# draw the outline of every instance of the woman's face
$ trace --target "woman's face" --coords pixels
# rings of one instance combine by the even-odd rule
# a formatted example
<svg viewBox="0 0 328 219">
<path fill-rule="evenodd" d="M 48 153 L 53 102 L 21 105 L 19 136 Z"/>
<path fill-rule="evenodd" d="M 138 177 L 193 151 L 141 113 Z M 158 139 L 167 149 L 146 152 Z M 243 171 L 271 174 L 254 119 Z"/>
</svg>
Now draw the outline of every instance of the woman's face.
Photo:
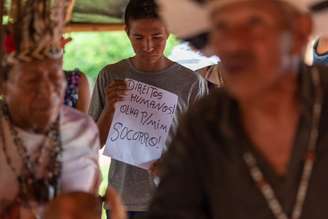
<svg viewBox="0 0 328 219">
<path fill-rule="evenodd" d="M 65 78 L 62 69 L 62 60 L 57 60 L 48 59 L 40 61 L 36 60 L 31 62 L 21 62 L 15 65 L 11 70 L 8 80 L 5 85 L 5 98 L 8 104 L 13 121 L 16 125 L 28 131 L 43 132 L 47 130 L 51 124 L 55 121 L 59 114 L 63 101 L 66 84 Z"/>
<path fill-rule="evenodd" d="M 137 59 L 143 62 L 151 63 L 155 63 L 162 58 L 163 58 L 167 40 L 168 38 L 168 33 L 166 28 L 164 24 L 161 20 L 157 19 L 140 19 L 136 20 L 131 20 L 127 28 L 128 35 L 135 53 Z"/>
</svg>

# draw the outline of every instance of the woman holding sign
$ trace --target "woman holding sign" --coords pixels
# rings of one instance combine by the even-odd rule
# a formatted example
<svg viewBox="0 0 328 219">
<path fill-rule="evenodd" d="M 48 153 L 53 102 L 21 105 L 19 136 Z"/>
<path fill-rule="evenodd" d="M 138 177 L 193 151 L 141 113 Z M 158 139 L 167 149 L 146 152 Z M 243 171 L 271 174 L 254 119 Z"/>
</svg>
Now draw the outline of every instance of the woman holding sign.
<svg viewBox="0 0 328 219">
<path fill-rule="evenodd" d="M 155 151 L 148 147 L 150 154 L 143 153 L 147 148 L 141 145 L 149 134 L 148 143 L 150 138 L 155 136 L 160 137 L 162 143 L 159 147 L 165 149 L 172 136 L 177 125 L 178 117 L 183 112 L 200 97 L 207 93 L 206 83 L 197 74 L 166 58 L 163 54 L 169 34 L 164 24 L 160 19 L 157 12 L 157 6 L 153 0 L 146 0 L 142 1 L 132 0 L 127 7 L 125 17 L 126 31 L 136 55 L 133 57 L 105 67 L 101 72 L 97 80 L 91 103 L 90 114 L 97 122 L 100 132 L 100 136 L 102 145 L 106 144 L 106 152 L 112 159 L 109 175 L 109 182 L 120 194 L 131 218 L 140 218 L 147 209 L 155 187 L 151 172 L 155 172 L 157 162 L 153 161 Z M 115 137 L 122 138 L 120 142 L 129 139 L 136 140 L 127 144 L 109 141 Z M 151 162 L 138 165 L 130 163 L 129 160 L 147 160 Z M 119 111 L 123 103 L 129 102 L 129 107 L 125 107 L 125 116 Z M 134 121 L 139 121 L 142 129 L 134 129 Z M 112 149 L 117 153 L 107 153 Z M 122 159 L 113 158 L 119 155 Z M 159 151 L 158 158 L 163 151 Z M 164 130 L 168 129 L 166 136 Z M 121 154 L 120 148 L 125 152 Z M 163 136 L 159 134 L 162 130 Z M 137 146 L 132 148 L 132 144 Z"/>
</svg>

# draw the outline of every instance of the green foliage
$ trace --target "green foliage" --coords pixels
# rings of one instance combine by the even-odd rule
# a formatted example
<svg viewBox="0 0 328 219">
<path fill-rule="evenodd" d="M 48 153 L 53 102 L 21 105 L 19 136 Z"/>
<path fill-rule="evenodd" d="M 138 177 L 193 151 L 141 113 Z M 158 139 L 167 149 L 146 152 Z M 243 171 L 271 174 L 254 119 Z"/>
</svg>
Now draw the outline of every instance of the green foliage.
<svg viewBox="0 0 328 219">
<path fill-rule="evenodd" d="M 94 81 L 96 78 L 100 70 L 107 65 L 114 63 L 126 58 L 133 56 L 134 53 L 128 38 L 124 31 L 117 32 L 112 32 L 90 33 L 73 33 L 66 35 L 66 37 L 70 36 L 74 40 L 65 47 L 64 66 L 64 70 L 71 70 L 77 68 L 81 70 L 86 74 Z M 178 43 L 177 39 L 171 36 L 168 41 L 166 50 L 164 54 L 169 54 L 174 46 Z"/>
<path fill-rule="evenodd" d="M 94 80 L 101 69 L 108 64 L 114 63 L 123 58 L 130 57 L 133 53 L 132 49 L 130 47 L 128 39 L 124 33 L 120 32 L 114 32 L 110 33 L 73 33 L 69 35 L 74 40 L 65 47 L 64 66 L 64 70 L 70 70 L 76 68 L 80 69 L 90 77 Z"/>
<path fill-rule="evenodd" d="M 2 24 L 3 23 L 4 24 L 8 24 L 9 21 L 9 17 L 7 16 L 3 16 Z"/>
</svg>

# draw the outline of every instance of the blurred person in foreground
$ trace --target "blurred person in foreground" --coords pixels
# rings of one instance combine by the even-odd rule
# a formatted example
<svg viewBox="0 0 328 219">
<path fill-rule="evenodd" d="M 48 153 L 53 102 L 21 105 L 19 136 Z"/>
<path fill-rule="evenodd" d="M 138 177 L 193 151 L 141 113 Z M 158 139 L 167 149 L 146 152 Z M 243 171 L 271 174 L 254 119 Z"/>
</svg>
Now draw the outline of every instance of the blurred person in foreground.
<svg viewBox="0 0 328 219">
<path fill-rule="evenodd" d="M 224 70 L 225 87 L 206 97 L 185 116 L 171 145 L 161 168 L 161 182 L 150 207 L 148 218 L 159 219 L 194 219 L 206 218 L 217 219 L 288 219 L 316 219 L 328 217 L 327 202 L 327 190 L 328 177 L 326 173 L 328 162 L 328 76 L 326 67 L 306 66 L 303 62 L 303 54 L 314 26 L 315 17 L 310 14 L 310 8 L 318 12 L 326 7 L 319 1 L 304 2 L 289 0 L 223 0 L 203 1 L 203 8 L 198 5 L 200 1 L 183 0 L 179 3 L 167 0 L 162 0 L 163 10 L 171 9 L 177 11 L 176 18 L 186 9 L 187 2 L 194 5 L 186 11 L 194 16 L 191 10 L 198 6 L 201 10 L 210 9 L 206 12 L 210 17 L 212 30 L 210 37 L 212 49 L 221 59 Z M 197 22 L 192 24 L 197 29 Z M 178 8 L 184 3 L 184 8 Z"/>
<path fill-rule="evenodd" d="M 44 219 L 100 219 L 102 210 L 102 204 L 99 198 L 93 194 L 82 192 L 73 192 L 69 193 L 63 194 L 60 195 L 52 201 L 50 203 L 47 207 L 45 211 Z"/>
</svg>

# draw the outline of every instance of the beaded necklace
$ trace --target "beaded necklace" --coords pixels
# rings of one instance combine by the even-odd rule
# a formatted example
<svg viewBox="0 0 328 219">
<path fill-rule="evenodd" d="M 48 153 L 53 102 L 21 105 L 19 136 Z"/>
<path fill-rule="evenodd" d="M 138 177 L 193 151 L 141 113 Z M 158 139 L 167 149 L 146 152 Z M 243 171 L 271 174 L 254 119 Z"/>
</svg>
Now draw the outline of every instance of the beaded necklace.
<svg viewBox="0 0 328 219">
<path fill-rule="evenodd" d="M 292 212 L 291 219 L 299 219 L 302 215 L 304 204 L 308 190 L 313 168 L 316 158 L 316 148 L 318 137 L 318 133 L 322 108 L 322 96 L 320 82 L 320 76 L 318 70 L 314 69 L 312 73 L 312 79 L 315 89 L 315 102 L 313 106 L 313 110 L 312 123 L 309 142 L 302 174 L 296 198 L 296 202 Z M 287 219 L 289 218 L 286 213 L 283 209 L 281 204 L 277 198 L 275 193 L 272 187 L 269 183 L 265 178 L 264 175 L 258 165 L 255 157 L 250 151 L 246 151 L 243 156 L 245 162 L 249 170 L 251 176 L 256 185 L 261 192 L 265 199 L 269 207 L 276 219 Z"/>
<path fill-rule="evenodd" d="M 30 207 L 28 202 L 32 201 L 40 204 L 44 204 L 55 197 L 58 190 L 58 180 L 61 174 L 62 163 L 58 160 L 63 151 L 61 141 L 59 126 L 59 117 L 56 121 L 50 128 L 49 132 L 44 138 L 48 141 L 43 141 L 37 148 L 35 155 L 36 159 L 34 161 L 28 153 L 26 146 L 24 146 L 23 141 L 19 136 L 18 132 L 13 125 L 7 105 L 4 102 L 0 104 L 3 117 L 9 126 L 12 139 L 22 161 L 22 169 L 20 172 L 15 168 L 9 155 L 5 136 L 3 130 L 1 130 L 2 138 L 2 145 L 5 157 L 8 165 L 15 174 L 19 185 L 19 193 L 16 198 L 16 202 L 23 206 Z M 36 168 L 40 168 L 42 154 L 48 154 L 48 162 L 45 168 L 47 175 L 41 178 L 36 176 Z M 49 145 L 47 148 L 44 144 L 49 141 Z"/>
</svg>

